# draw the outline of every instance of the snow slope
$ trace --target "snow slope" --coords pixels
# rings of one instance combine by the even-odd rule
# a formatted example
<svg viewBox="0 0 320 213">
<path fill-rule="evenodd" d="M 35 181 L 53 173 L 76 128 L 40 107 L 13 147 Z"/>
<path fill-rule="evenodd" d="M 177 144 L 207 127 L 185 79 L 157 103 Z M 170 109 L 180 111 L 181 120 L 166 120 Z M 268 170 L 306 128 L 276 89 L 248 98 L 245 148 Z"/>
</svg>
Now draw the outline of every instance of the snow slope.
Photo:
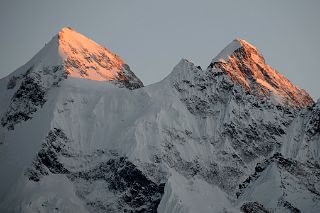
<svg viewBox="0 0 320 213">
<path fill-rule="evenodd" d="M 284 77 L 267 66 L 266 71 L 275 75 L 266 88 L 256 68 L 261 61 L 260 53 L 244 59 L 238 54 L 258 49 L 243 40 L 235 40 L 217 56 L 206 70 L 202 70 L 186 59 L 182 59 L 165 79 L 155 84 L 144 87 L 140 81 L 121 60 L 118 56 L 69 28 L 63 28 L 30 62 L 0 81 L 1 126 L 0 133 L 0 171 L 5 171 L 0 174 L 0 212 L 204 212 L 236 212 L 254 210 L 280 212 L 298 210 L 302 212 L 316 212 L 320 209 L 319 164 L 319 103 L 315 104 L 307 93 L 293 85 Z M 242 80 L 231 74 L 230 64 L 244 64 L 254 71 L 258 84 L 263 86 L 257 87 L 242 69 L 233 69 L 243 75 Z M 261 93 L 262 87 L 273 93 Z"/>
<path fill-rule="evenodd" d="M 288 136 L 282 147 L 282 152 L 284 156 L 298 160 L 304 162 L 311 161 L 317 163 L 320 161 L 320 142 L 319 144 L 320 138 L 320 102 L 319 99 L 316 103 L 304 109 L 299 113 L 291 124 L 288 130 Z"/>
</svg>

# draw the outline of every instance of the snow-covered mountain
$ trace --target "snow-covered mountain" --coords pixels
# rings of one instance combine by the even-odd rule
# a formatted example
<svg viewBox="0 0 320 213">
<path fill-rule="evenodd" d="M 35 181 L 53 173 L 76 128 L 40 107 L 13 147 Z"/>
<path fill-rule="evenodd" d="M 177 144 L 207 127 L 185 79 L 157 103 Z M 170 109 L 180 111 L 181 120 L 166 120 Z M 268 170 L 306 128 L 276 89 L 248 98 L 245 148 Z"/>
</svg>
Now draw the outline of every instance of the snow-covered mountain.
<svg viewBox="0 0 320 213">
<path fill-rule="evenodd" d="M 292 84 L 289 80 L 268 65 L 256 48 L 244 40 L 236 39 L 214 58 L 205 71 L 183 58 L 169 75 L 160 82 L 144 87 L 142 83 L 118 56 L 70 28 L 63 28 L 43 49 L 26 64 L 5 78 L 0 80 L 0 116 L 1 120 L 0 135 L 0 212 L 197 212 L 320 212 L 320 102 L 315 103 L 305 91 Z"/>
</svg>

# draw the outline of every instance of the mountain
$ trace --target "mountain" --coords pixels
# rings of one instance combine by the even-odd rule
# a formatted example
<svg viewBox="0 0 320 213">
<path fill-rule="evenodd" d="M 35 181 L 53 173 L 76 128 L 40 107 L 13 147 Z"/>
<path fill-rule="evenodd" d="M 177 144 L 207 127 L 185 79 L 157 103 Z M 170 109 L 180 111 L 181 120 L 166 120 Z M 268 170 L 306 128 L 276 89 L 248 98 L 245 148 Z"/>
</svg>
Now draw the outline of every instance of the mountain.
<svg viewBox="0 0 320 213">
<path fill-rule="evenodd" d="M 7 89 L 15 92 L 8 110 L 5 115 L 1 120 L 2 125 L 13 129 L 15 124 L 21 121 L 30 119 L 32 114 L 45 103 L 45 95 L 52 86 L 57 86 L 59 82 L 66 78 L 83 78 L 98 81 L 110 81 L 120 87 L 125 87 L 129 89 L 135 89 L 143 86 L 143 84 L 130 69 L 130 67 L 121 60 L 120 57 L 86 37 L 75 31 L 71 28 L 62 28 L 60 32 L 37 54 L 27 63 L 3 80 L 3 85 L 7 84 Z M 23 100 L 25 105 L 20 104 Z M 3 109 L 7 108 L 4 105 Z"/>
<path fill-rule="evenodd" d="M 305 91 L 292 84 L 289 80 L 266 64 L 261 54 L 254 46 L 241 39 L 233 40 L 204 70 L 185 59 L 181 60 L 166 78 L 154 84 L 145 87 L 124 62 L 115 54 L 69 28 L 63 28 L 40 52 L 25 65 L 0 81 L 0 114 L 1 118 L 0 137 L 0 212 L 203 212 L 318 212 L 320 208 L 320 109 L 320 102 L 315 103 Z"/>
<path fill-rule="evenodd" d="M 227 46 L 216 58 L 214 58 L 210 66 L 221 70 L 230 75 L 231 78 L 239 83 L 248 91 L 252 91 L 263 97 L 268 96 L 281 102 L 297 106 L 306 107 L 314 102 L 307 92 L 299 88 L 290 82 L 288 79 L 268 65 L 258 49 L 244 40 L 240 39 L 235 39 L 232 43 Z"/>
</svg>

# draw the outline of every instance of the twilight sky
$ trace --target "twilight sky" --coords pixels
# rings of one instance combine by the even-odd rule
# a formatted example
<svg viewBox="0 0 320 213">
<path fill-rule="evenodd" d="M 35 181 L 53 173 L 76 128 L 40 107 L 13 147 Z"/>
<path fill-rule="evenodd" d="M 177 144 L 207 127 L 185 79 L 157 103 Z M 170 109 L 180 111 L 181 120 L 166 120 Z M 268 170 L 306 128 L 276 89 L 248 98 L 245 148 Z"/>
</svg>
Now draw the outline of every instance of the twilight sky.
<svg viewBox="0 0 320 213">
<path fill-rule="evenodd" d="M 27 0 L 0 0 L 0 78 L 4 77 L 25 63 L 37 52 L 64 26 L 70 26 L 118 54 L 128 64 L 135 73 L 146 85 L 159 81 L 168 75 L 181 58 L 185 58 L 204 68 L 208 66 L 211 60 L 229 43 L 236 37 L 245 39 L 260 49 L 268 63 L 289 78 L 292 82 L 305 89 L 316 99 L 320 97 L 320 68 L 319 64 L 320 56 L 320 1 L 316 0 L 303 1 L 299 0 L 271 0 L 265 1 L 243 0 L 226 0 L 222 1 L 206 0 L 120 0 L 111 1 L 85 0 Z"/>
</svg>

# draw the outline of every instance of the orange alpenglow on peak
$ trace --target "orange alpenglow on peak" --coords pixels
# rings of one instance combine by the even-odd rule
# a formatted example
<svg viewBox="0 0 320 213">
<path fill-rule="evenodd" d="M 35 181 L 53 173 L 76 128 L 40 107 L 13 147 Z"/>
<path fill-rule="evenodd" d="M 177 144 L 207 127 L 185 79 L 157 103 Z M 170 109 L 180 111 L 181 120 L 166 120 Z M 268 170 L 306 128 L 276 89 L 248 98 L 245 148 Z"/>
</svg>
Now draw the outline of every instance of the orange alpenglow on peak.
<svg viewBox="0 0 320 213">
<path fill-rule="evenodd" d="M 302 107 L 310 105 L 314 103 L 313 99 L 310 96 L 305 90 L 301 89 L 290 82 L 287 78 L 267 64 L 266 63 L 264 58 L 257 48 L 245 40 L 238 38 L 234 40 L 213 59 L 210 67 L 214 69 L 219 69 L 228 74 L 232 80 L 242 85 L 245 89 L 263 97 L 270 97 L 284 104 L 288 104 L 293 106 Z"/>
<path fill-rule="evenodd" d="M 64 60 L 65 70 L 69 76 L 73 77 L 84 78 L 100 81 L 109 80 L 125 80 L 124 67 L 123 68 L 124 63 L 122 59 L 114 53 L 87 37 L 77 32 L 73 28 L 67 27 L 63 27 L 58 34 L 59 52 L 63 59 Z"/>
</svg>

